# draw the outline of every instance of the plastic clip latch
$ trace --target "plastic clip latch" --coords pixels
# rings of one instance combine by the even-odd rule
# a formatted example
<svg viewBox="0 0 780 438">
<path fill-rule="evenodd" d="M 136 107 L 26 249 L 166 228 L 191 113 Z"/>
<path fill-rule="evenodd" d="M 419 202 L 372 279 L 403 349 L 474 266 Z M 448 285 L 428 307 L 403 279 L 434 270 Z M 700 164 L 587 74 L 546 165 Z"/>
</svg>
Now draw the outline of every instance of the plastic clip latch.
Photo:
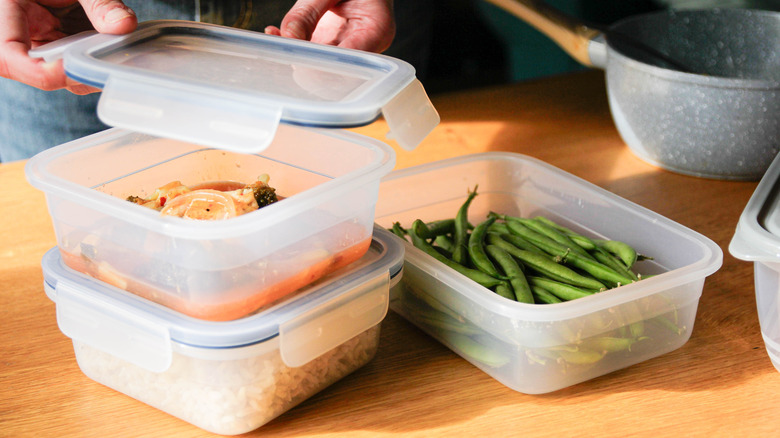
<svg viewBox="0 0 780 438">
<path fill-rule="evenodd" d="M 284 363 L 291 367 L 298 367 L 303 365 L 373 327 L 382 321 L 386 315 L 389 305 L 389 272 L 385 271 L 373 278 L 363 282 L 348 293 L 324 306 L 314 308 L 280 325 L 280 352 Z"/>
<path fill-rule="evenodd" d="M 106 83 L 98 103 L 98 116 L 105 124 L 161 137 L 169 138 L 241 153 L 259 153 L 268 147 L 274 138 L 281 119 L 281 108 L 263 106 L 255 102 L 242 101 L 234 96 L 228 97 L 223 95 L 203 93 L 174 88 L 169 85 L 148 82 L 143 84 L 111 76 Z"/>
<path fill-rule="evenodd" d="M 170 367 L 172 360 L 172 347 L 168 329 L 161 325 L 110 302 L 90 295 L 66 282 L 58 281 L 56 287 L 56 311 L 59 328 L 68 337 L 153 372 L 163 372 Z"/>
<path fill-rule="evenodd" d="M 388 138 L 394 139 L 402 147 L 407 150 L 411 150 L 417 147 L 422 140 L 440 123 L 440 116 L 432 104 L 419 80 L 415 79 L 381 109 L 389 128 Z"/>
</svg>

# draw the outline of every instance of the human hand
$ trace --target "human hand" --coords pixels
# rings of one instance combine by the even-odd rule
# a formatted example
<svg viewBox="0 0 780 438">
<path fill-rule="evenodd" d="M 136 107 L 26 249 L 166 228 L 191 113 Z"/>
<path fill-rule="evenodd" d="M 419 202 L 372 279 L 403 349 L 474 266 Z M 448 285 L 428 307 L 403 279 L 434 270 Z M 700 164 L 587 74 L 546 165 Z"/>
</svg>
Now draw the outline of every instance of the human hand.
<svg viewBox="0 0 780 438">
<path fill-rule="evenodd" d="M 395 35 L 395 22 L 393 12 L 393 0 L 298 0 L 284 17 L 280 27 L 270 26 L 265 29 L 265 33 L 275 35 L 305 40 L 342 47 L 380 53 L 389 47 Z"/>
<path fill-rule="evenodd" d="M 28 56 L 28 51 L 49 42 L 86 30 L 94 29 L 101 33 L 122 34 L 133 31 L 137 25 L 137 19 L 133 11 L 119 0 L 18 0 L 0 0 L 0 52 L 0 77 L 11 79 L 45 90 L 67 89 L 76 94 L 87 94 L 98 90 L 94 88 L 81 84 L 66 77 L 61 60 L 48 63 L 41 59 L 35 59 Z"/>
</svg>

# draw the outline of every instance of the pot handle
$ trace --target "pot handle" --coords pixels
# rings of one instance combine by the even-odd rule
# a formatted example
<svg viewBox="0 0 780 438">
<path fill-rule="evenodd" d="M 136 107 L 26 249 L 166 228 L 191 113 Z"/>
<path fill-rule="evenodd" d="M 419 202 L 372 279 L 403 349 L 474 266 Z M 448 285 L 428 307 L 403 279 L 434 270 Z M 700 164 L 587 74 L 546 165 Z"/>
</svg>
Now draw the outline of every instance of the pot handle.
<svg viewBox="0 0 780 438">
<path fill-rule="evenodd" d="M 529 24 L 548 37 L 577 61 L 586 67 L 604 67 L 606 60 L 606 44 L 603 38 L 596 38 L 603 35 L 602 31 L 589 26 L 539 0 L 483 0 L 502 9 Z"/>
</svg>

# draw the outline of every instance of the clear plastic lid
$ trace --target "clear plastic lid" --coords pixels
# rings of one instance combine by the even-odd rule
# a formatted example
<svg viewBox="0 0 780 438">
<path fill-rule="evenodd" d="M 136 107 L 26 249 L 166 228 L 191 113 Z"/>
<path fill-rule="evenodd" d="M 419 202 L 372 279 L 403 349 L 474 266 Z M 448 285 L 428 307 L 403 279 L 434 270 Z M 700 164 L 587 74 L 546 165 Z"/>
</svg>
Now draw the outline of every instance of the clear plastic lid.
<svg viewBox="0 0 780 438">
<path fill-rule="evenodd" d="M 729 252 L 736 258 L 747 261 L 768 262 L 780 263 L 780 155 L 778 155 L 765 173 L 742 213 L 739 220 L 733 237 L 729 245 Z"/>
<path fill-rule="evenodd" d="M 321 279 L 279 303 L 245 318 L 223 322 L 206 321 L 193 318 L 109 285 L 65 266 L 56 247 L 49 250 L 42 259 L 45 292 L 56 305 L 58 326 L 65 335 L 152 371 L 163 371 L 170 366 L 174 343 L 189 347 L 220 350 L 255 345 L 278 337 L 283 360 L 290 366 L 300 366 L 381 322 L 389 306 L 389 288 L 401 279 L 404 252 L 401 240 L 376 225 L 372 243 L 366 255 L 358 261 Z"/>
<path fill-rule="evenodd" d="M 215 25 L 187 21 L 157 20 L 141 23 L 135 32 L 125 35 L 86 33 L 60 40 L 31 51 L 30 55 L 51 61 L 63 57 L 66 75 L 82 83 L 103 89 L 98 108 L 98 116 L 109 125 L 160 136 L 241 152 L 254 153 L 262 151 L 273 138 L 279 123 L 338 128 L 366 125 L 383 115 L 390 129 L 388 136 L 407 149 L 413 149 L 439 122 L 439 117 L 415 75 L 414 68 L 406 62 L 383 55 L 341 48 Z"/>
</svg>

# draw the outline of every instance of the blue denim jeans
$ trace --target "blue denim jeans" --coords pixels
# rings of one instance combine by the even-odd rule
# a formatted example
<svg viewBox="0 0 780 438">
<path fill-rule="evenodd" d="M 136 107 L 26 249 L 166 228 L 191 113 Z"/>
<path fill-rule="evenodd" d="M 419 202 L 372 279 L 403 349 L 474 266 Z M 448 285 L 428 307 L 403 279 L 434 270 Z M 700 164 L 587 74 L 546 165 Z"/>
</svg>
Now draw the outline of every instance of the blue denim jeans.
<svg viewBox="0 0 780 438">
<path fill-rule="evenodd" d="M 75 95 L 65 90 L 45 91 L 0 77 L 0 162 L 8 162 L 28 158 L 43 150 L 68 142 L 108 128 L 97 118 L 96 109 L 99 93 L 82 96 Z M 242 19 L 237 8 L 229 8 L 231 2 L 224 0 L 152 0 L 125 0 L 126 4 L 134 9 L 140 21 L 155 19 L 166 19 L 199 20 L 228 25 L 239 23 L 243 27 L 261 31 L 267 25 L 277 25 L 296 0 L 257 0 L 253 1 L 251 20 Z M 418 77 L 422 79 L 429 50 L 433 0 L 395 0 L 397 24 L 397 35 L 392 47 L 384 53 L 405 60 L 418 69 Z M 234 0 L 234 4 L 244 3 Z"/>
</svg>

